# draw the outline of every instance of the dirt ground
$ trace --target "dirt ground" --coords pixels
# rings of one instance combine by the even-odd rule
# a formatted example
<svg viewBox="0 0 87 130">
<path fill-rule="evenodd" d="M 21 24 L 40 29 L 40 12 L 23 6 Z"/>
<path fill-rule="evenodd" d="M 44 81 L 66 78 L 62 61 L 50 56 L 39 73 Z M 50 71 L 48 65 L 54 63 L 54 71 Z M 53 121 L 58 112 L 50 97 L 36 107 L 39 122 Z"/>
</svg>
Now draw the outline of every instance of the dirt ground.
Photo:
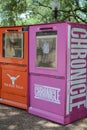
<svg viewBox="0 0 87 130">
<path fill-rule="evenodd" d="M 9 106 L 5 106 L 7 105 L 0 104 L 0 130 L 87 130 L 87 118 L 86 118 L 82 120 L 77 121 L 68 125 L 64 126 L 57 123 L 55 123 L 51 121 L 35 116 L 29 114 L 24 110 L 16 108 Z"/>
</svg>

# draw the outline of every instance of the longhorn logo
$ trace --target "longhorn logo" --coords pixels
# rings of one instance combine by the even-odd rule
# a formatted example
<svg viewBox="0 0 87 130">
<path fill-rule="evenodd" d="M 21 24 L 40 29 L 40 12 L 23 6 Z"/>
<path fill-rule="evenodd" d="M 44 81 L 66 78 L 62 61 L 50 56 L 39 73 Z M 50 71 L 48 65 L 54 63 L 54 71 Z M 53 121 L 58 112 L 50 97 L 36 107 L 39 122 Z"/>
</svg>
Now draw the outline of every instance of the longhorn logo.
<svg viewBox="0 0 87 130">
<path fill-rule="evenodd" d="M 20 76 L 21 75 L 15 76 L 17 77 L 12 76 L 9 74 L 6 75 L 10 78 L 11 82 L 12 80 L 12 85 L 14 85 L 16 79 L 17 80 Z"/>
</svg>

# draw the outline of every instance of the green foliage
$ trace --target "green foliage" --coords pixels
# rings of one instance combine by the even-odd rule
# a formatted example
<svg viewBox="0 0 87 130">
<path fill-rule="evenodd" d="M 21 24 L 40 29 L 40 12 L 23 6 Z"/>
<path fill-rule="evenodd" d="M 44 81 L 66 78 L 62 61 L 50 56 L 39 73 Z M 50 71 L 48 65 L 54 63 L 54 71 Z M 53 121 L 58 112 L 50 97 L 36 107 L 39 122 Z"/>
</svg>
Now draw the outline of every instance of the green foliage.
<svg viewBox="0 0 87 130">
<path fill-rule="evenodd" d="M 53 14 L 52 5 L 53 0 L 0 0 L 0 20 L 1 26 L 18 25 L 28 24 L 41 23 L 53 22 L 56 20 L 53 18 Z M 59 0 L 60 2 L 60 9 L 58 11 L 58 16 L 56 21 L 70 21 L 74 22 L 87 23 L 87 1 L 85 0 Z"/>
</svg>

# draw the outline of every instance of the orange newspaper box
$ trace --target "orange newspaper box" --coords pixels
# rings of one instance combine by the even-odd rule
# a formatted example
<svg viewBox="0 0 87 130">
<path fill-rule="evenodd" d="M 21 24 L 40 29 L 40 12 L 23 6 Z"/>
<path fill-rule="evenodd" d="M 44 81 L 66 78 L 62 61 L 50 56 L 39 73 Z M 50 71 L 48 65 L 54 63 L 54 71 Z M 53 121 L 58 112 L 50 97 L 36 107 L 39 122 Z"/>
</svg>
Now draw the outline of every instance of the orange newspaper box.
<svg viewBox="0 0 87 130">
<path fill-rule="evenodd" d="M 16 26 L 14 27 L 1 27 L 0 30 L 0 37 L 1 41 L 0 46 L 0 63 L 2 64 L 1 68 L 2 74 L 2 81 L 0 91 L 0 103 L 1 103 L 17 107 L 24 109 L 27 109 L 27 97 L 28 79 L 28 35 L 27 26 Z"/>
<path fill-rule="evenodd" d="M 1 98 L 1 93 L 2 81 L 2 72 L 1 63 L 0 66 L 0 96 Z"/>
</svg>

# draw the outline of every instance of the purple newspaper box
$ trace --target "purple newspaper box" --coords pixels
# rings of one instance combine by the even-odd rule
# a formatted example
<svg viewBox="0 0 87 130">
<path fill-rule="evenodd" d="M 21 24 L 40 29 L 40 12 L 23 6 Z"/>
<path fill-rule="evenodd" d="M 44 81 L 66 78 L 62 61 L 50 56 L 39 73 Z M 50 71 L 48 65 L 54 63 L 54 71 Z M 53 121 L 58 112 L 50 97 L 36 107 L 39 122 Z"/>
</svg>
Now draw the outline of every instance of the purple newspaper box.
<svg viewBox="0 0 87 130">
<path fill-rule="evenodd" d="M 35 115 L 63 124 L 67 124 L 76 120 L 78 120 L 87 116 L 87 63 L 87 26 L 82 24 L 72 23 L 67 22 L 63 23 L 58 23 L 42 24 L 29 26 L 29 62 L 30 60 L 29 67 L 29 73 L 30 77 L 29 78 L 30 83 L 29 94 L 29 98 L 28 96 L 29 101 L 28 112 Z"/>
</svg>

